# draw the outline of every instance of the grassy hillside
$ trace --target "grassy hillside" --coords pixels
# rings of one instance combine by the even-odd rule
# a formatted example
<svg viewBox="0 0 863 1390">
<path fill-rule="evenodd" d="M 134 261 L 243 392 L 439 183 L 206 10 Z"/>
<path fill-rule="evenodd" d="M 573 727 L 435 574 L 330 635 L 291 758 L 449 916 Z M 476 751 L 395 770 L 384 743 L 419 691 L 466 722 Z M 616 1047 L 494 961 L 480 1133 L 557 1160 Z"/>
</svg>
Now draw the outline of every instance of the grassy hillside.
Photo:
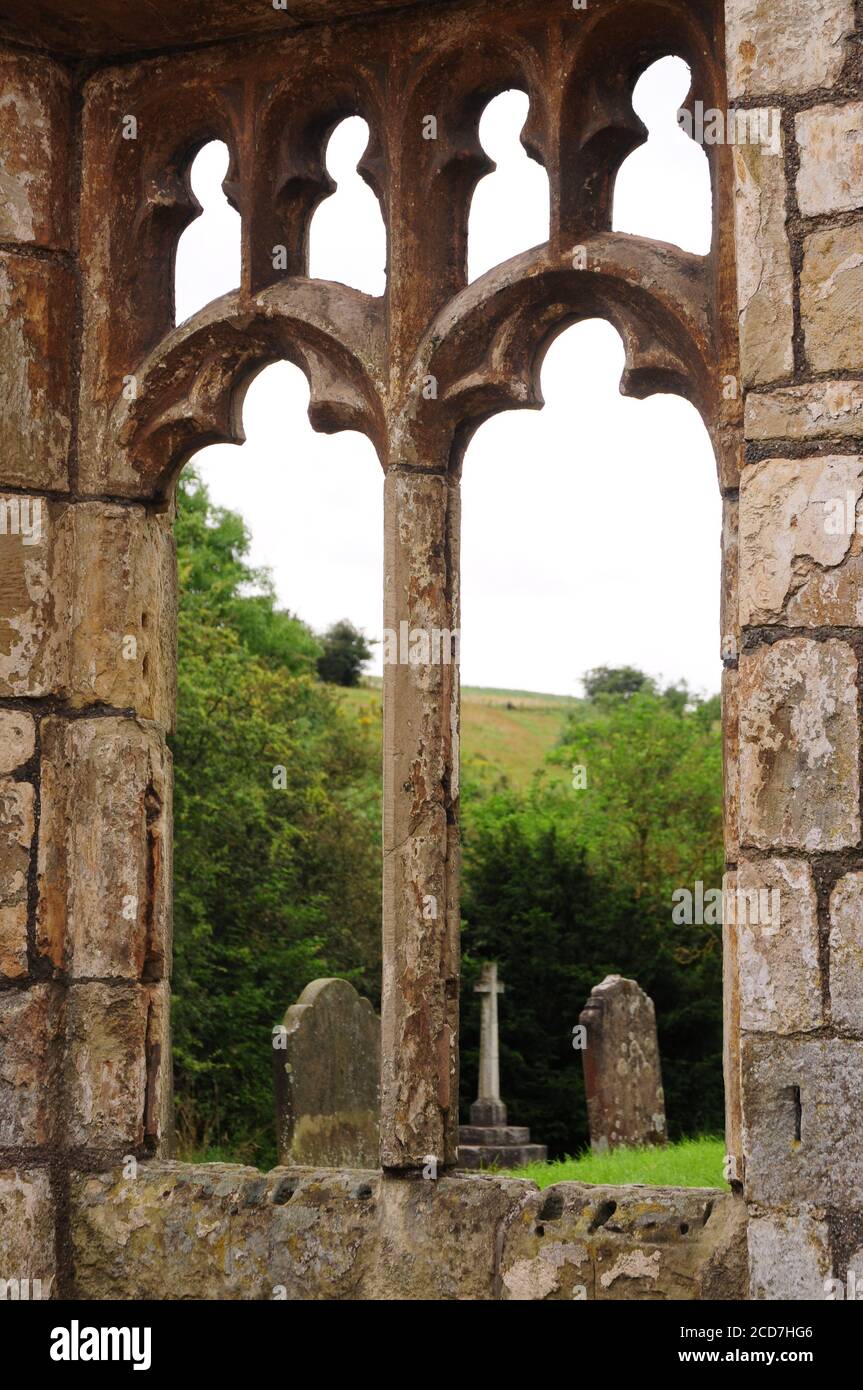
<svg viewBox="0 0 863 1390">
<path fill-rule="evenodd" d="M 491 776 L 505 775 L 514 786 L 527 784 L 535 771 L 544 767 L 546 754 L 557 743 L 567 711 L 579 703 L 575 698 L 531 692 L 462 687 L 461 764 L 466 772 L 485 772 Z M 381 717 L 381 682 L 379 678 L 368 678 L 361 687 L 340 692 L 347 706 L 356 710 L 358 718 L 369 723 L 379 722 Z M 555 775 L 565 775 L 561 769 Z"/>
</svg>

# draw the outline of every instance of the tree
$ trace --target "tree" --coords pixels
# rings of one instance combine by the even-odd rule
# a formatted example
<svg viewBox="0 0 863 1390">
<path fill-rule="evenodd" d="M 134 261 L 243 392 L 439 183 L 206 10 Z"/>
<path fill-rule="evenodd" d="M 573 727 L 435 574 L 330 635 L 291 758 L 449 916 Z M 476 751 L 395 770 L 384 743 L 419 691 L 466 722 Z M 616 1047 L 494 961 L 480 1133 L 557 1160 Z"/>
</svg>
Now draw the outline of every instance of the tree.
<svg viewBox="0 0 863 1390">
<path fill-rule="evenodd" d="M 214 507 L 194 475 L 181 479 L 176 533 L 181 581 L 177 729 L 172 741 L 175 773 L 175 908 L 174 1051 L 179 1139 L 185 1152 L 207 1150 L 265 1164 L 275 1160 L 271 1029 L 306 984 L 316 976 L 341 973 L 374 998 L 379 987 L 379 761 L 374 740 L 315 677 L 318 645 L 306 625 L 277 607 L 268 577 L 247 566 L 248 540 L 241 517 Z"/>
<path fill-rule="evenodd" d="M 625 697 L 643 690 L 655 690 L 655 684 L 651 678 L 636 668 L 628 666 L 617 668 L 610 668 L 606 666 L 600 666 L 585 673 L 581 680 L 587 697 L 592 700 L 604 696 Z"/>
<path fill-rule="evenodd" d="M 575 706 L 551 760 L 587 774 L 564 784 L 538 779 L 529 792 L 471 784 L 463 816 L 464 866 L 463 1110 L 467 1107 L 476 1076 L 477 1010 L 470 991 L 483 959 L 498 959 L 506 991 L 501 1002 L 502 1090 L 515 1122 L 529 1123 L 554 1155 L 578 1150 L 588 1138 L 580 1055 L 572 1049 L 571 1032 L 592 988 L 611 972 L 633 977 L 653 998 L 656 1008 L 670 1134 L 720 1130 L 723 1124 L 721 970 L 718 928 L 698 925 L 676 926 L 672 919 L 672 893 L 677 886 L 720 885 L 723 864 L 720 701 L 696 699 L 683 685 L 660 692 L 656 682 L 633 668 L 602 672 L 589 699 Z"/>
<path fill-rule="evenodd" d="M 346 687 L 358 686 L 364 664 L 373 654 L 364 634 L 346 618 L 332 625 L 320 639 L 323 650 L 317 661 L 318 676 L 326 682 Z"/>
</svg>

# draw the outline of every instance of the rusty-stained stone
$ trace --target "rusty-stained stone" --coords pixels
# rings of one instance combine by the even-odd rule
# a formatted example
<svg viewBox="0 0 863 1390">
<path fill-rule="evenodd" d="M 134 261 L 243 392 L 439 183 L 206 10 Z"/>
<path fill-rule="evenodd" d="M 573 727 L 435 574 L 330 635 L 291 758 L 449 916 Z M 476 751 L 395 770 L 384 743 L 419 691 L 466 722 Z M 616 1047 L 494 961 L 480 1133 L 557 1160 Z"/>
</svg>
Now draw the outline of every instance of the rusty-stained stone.
<svg viewBox="0 0 863 1390">
<path fill-rule="evenodd" d="M 733 99 L 778 93 L 791 95 L 831 85 L 840 73 L 846 53 L 845 38 L 854 31 L 854 0 L 812 0 L 806 11 L 806 22 L 802 24 L 799 0 L 725 0 L 726 40 L 729 96 Z"/>
<path fill-rule="evenodd" d="M 204 12 L 196 6 L 178 5 L 171 0 L 149 0 L 145 10 L 133 5 L 102 4 L 100 0 L 41 0 L 37 9 L 27 0 L 5 0 L 0 21 L 0 36 L 34 42 L 49 49 L 90 59 L 96 56 L 204 44 L 260 32 L 274 38 L 308 23 L 328 22 L 370 12 L 382 15 L 391 8 L 406 9 L 406 0 L 279 0 L 278 9 L 272 0 L 210 0 Z M 412 0 L 424 6 L 427 0 Z"/>
<path fill-rule="evenodd" d="M 35 749 L 35 721 L 31 715 L 19 709 L 0 709 L 0 774 L 13 772 L 32 757 Z"/>
<path fill-rule="evenodd" d="M 817 1208 L 805 1207 L 794 1214 L 755 1214 L 750 1220 L 748 1228 L 750 1275 L 750 1299 L 780 1301 L 810 1301 L 824 1299 L 826 1282 L 831 1276 L 830 1243 L 825 1211 Z"/>
<path fill-rule="evenodd" d="M 849 211 L 863 206 L 863 102 L 852 102 L 839 106 L 832 105 L 820 106 L 798 113 L 795 119 L 795 131 L 800 154 L 800 165 L 796 183 L 799 208 L 804 216 Z"/>
<path fill-rule="evenodd" d="M 273 1053 L 275 1081 L 279 1163 L 311 1166 L 377 1168 L 379 1145 L 380 1022 L 368 1000 L 360 996 L 348 980 L 324 979 L 311 982 L 285 1014 L 283 1029 L 274 1036 Z"/>
<path fill-rule="evenodd" d="M 132 708 L 144 719 L 153 719 L 167 729 L 173 728 L 176 678 L 176 586 L 174 545 L 168 515 L 149 515 L 143 507 L 91 503 L 68 508 L 65 521 L 71 532 L 69 541 L 78 582 L 73 597 L 71 620 L 71 704 L 103 703 L 119 709 Z"/>
<path fill-rule="evenodd" d="M 830 1000 L 832 1020 L 841 1029 L 863 1034 L 863 874 L 856 872 L 844 875 L 837 883 L 830 896 L 829 958 L 830 962 Z"/>
<path fill-rule="evenodd" d="M 0 992 L 0 1147 L 34 1147 L 50 1143 L 56 1135 L 59 1119 L 54 1093 L 61 1024 L 61 991 L 55 985 L 39 984 L 23 989 L 11 989 Z"/>
<path fill-rule="evenodd" d="M 819 954 L 817 899 L 811 866 L 803 860 L 766 859 L 740 863 L 737 869 L 733 927 L 737 934 L 737 967 L 739 972 L 740 1026 L 745 1032 L 798 1033 L 814 1030 L 823 1024 L 822 987 Z"/>
<path fill-rule="evenodd" d="M 722 553 L 722 573 L 720 599 L 720 654 L 723 661 L 736 659 L 739 651 L 740 633 L 739 606 L 739 501 L 737 497 L 723 497 Z"/>
<path fill-rule="evenodd" d="M 747 438 L 759 441 L 773 439 L 815 439 L 863 435 L 863 382 L 838 380 L 783 387 L 770 392 L 750 393 L 747 397 L 745 411 L 745 430 Z"/>
<path fill-rule="evenodd" d="M 169 970 L 171 867 L 170 800 L 171 758 L 158 727 L 128 719 L 67 720 L 48 718 L 42 725 L 41 829 L 38 865 L 39 902 L 37 924 L 37 949 L 74 977 L 159 978 Z"/>
<path fill-rule="evenodd" d="M 31 244 L 47 248 L 67 248 L 69 237 L 69 181 L 72 166 L 67 143 L 72 137 L 71 81 L 66 70 L 50 60 L 19 51 L 0 51 L 0 238 L 2 242 Z"/>
<path fill-rule="evenodd" d="M 41 497 L 24 497 L 0 491 L 0 522 L 5 518 L 5 531 L 0 523 L 0 696 L 43 696 L 66 689 L 68 670 L 68 637 L 64 621 L 74 575 L 70 555 L 65 547 L 61 520 L 66 509 Z"/>
<path fill-rule="evenodd" d="M 737 261 L 737 300 L 740 330 L 740 368 L 743 385 L 760 385 L 788 376 L 793 368 L 793 287 L 790 248 L 786 232 L 786 191 L 783 153 L 775 154 L 765 145 L 745 143 L 733 148 Z"/>
<path fill-rule="evenodd" d="M 863 295 L 863 220 L 847 226 L 817 230 L 805 239 L 800 289 L 801 311 L 807 357 L 813 371 L 828 372 L 840 369 L 859 370 L 863 365 L 863 315 L 858 311 Z"/>
<path fill-rule="evenodd" d="M 725 854 L 727 862 L 736 862 L 739 851 L 739 699 L 738 691 L 739 677 L 737 669 L 723 669 L 721 689 L 723 738 L 723 805 Z"/>
<path fill-rule="evenodd" d="M 54 1231 L 55 1207 L 47 1169 L 5 1169 L 0 1170 L 0 1278 L 31 1281 L 27 1291 L 29 1300 L 51 1298 L 55 1276 L 55 1248 Z M 19 1285 L 19 1296 L 24 1296 Z"/>
<path fill-rule="evenodd" d="M 783 623 L 794 627 L 855 626 L 863 624 L 863 573 L 859 539 L 854 535 L 856 502 L 863 496 L 863 459 L 854 454 L 798 459 L 770 459 L 748 466 L 743 473 L 740 500 L 740 615 L 743 625 Z"/>
<path fill-rule="evenodd" d="M 667 1135 L 654 1003 L 635 981 L 611 974 L 593 989 L 579 1020 L 586 1029 L 586 1043 L 582 1052 L 591 1143 L 593 1150 L 599 1153 L 618 1146 L 664 1143 Z"/>
<path fill-rule="evenodd" d="M 2 453 L 2 485 L 8 487 L 66 489 L 68 481 L 67 467 L 71 428 L 72 355 L 68 349 L 75 321 L 74 281 L 69 269 L 45 259 L 32 259 L 0 252 L 0 358 L 4 367 L 0 376 L 0 449 Z"/>
<path fill-rule="evenodd" d="M 19 977 L 27 974 L 27 919 L 28 881 L 31 847 L 34 831 L 34 789 L 31 784 L 3 778 L 0 782 L 0 975 Z"/>
<path fill-rule="evenodd" d="M 738 1198 L 714 1190 L 600 1186 L 566 1182 L 529 1194 L 517 1212 L 507 1220 L 501 1264 L 501 1298 L 514 1301 L 739 1299 L 746 1297 L 746 1209 Z"/>
<path fill-rule="evenodd" d="M 384 771 L 384 958 L 382 995 L 381 1160 L 384 1167 L 410 1166 L 433 1154 L 441 1163 L 457 1161 L 458 1087 L 451 1044 L 458 1022 L 458 914 L 454 900 L 458 848 L 457 827 L 448 821 L 448 811 L 457 804 L 458 670 L 454 663 L 445 664 L 443 642 L 438 663 L 384 662 L 384 720 L 386 748 Z M 385 484 L 385 629 L 397 634 L 403 620 L 410 630 L 457 632 L 458 598 L 454 575 L 459 516 L 458 484 L 447 479 L 392 471 Z"/>
<path fill-rule="evenodd" d="M 155 1142 L 160 1137 L 165 1118 L 168 1078 L 162 1073 L 167 1063 L 167 1020 L 164 986 L 145 987 L 125 984 L 80 983 L 69 987 L 67 1007 L 67 1049 L 64 1066 L 64 1083 L 67 1102 L 66 1140 L 68 1145 L 102 1149 L 139 1148 L 148 1137 Z"/>
<path fill-rule="evenodd" d="M 740 662 L 740 723 L 741 843 L 762 848 L 775 846 L 824 851 L 857 844 L 860 838 L 858 729 L 857 716 L 857 660 L 850 646 L 834 638 L 823 642 L 793 637 L 744 653 Z"/>
<path fill-rule="evenodd" d="M 743 1135 L 746 1158 L 747 1200 L 767 1207 L 815 1201 L 838 1207 L 858 1201 L 863 1175 L 863 1135 L 859 1122 L 859 1100 L 863 1086 L 863 1042 L 843 1039 L 778 1037 L 744 1034 L 742 1039 Z"/>
</svg>

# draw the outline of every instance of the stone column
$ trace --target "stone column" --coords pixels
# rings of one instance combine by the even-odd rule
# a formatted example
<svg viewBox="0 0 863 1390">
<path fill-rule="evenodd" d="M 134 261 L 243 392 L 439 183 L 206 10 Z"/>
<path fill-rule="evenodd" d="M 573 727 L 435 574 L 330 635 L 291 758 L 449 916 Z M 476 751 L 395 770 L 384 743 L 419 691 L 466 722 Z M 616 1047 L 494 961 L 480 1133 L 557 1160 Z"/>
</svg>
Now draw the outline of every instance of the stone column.
<svg viewBox="0 0 863 1390">
<path fill-rule="evenodd" d="M 384 855 L 381 1124 L 381 1166 L 399 1168 L 422 1166 L 430 1156 L 447 1165 L 456 1162 L 458 1107 L 458 670 L 457 666 L 459 483 L 445 474 L 392 466 L 385 482 Z"/>
<path fill-rule="evenodd" d="M 825 1280 L 863 1271 L 863 973 L 860 966 L 863 875 L 860 805 L 860 720 L 863 653 L 863 545 L 856 518 L 863 493 L 863 315 L 863 162 L 860 143 L 863 118 L 853 0 L 817 0 L 813 10 L 726 0 L 729 97 L 735 107 L 770 106 L 761 125 L 766 138 L 740 140 L 734 150 L 741 387 L 745 398 L 745 457 L 739 497 L 739 668 L 731 701 L 739 710 L 739 818 L 728 837 L 734 848 L 726 898 L 726 1087 L 730 1103 L 729 1176 L 741 1184 L 748 1204 L 751 1293 L 757 1299 L 825 1298 Z"/>
</svg>

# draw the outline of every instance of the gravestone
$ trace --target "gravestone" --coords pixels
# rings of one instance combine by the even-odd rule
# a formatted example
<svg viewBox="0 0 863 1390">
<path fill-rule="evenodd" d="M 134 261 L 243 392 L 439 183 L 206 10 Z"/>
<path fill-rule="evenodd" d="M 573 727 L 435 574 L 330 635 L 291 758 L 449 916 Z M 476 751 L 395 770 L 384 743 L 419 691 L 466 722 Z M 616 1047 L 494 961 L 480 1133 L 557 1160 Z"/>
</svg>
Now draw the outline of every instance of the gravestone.
<svg viewBox="0 0 863 1390">
<path fill-rule="evenodd" d="M 360 996 L 348 981 L 336 978 L 312 981 L 285 1014 L 283 1025 L 273 1033 L 279 1163 L 331 1167 L 378 1168 L 379 1153 L 380 1022 L 368 1000 Z"/>
<path fill-rule="evenodd" d="M 547 1146 L 531 1143 L 529 1127 L 507 1125 L 507 1109 L 500 1096 L 498 1011 L 497 1002 L 505 987 L 498 979 L 496 962 L 483 965 L 480 982 L 474 989 L 481 997 L 481 1020 L 478 1098 L 471 1106 L 471 1125 L 459 1127 L 459 1162 L 462 1167 L 474 1168 L 494 1166 L 519 1167 L 529 1163 L 546 1161 Z"/>
<path fill-rule="evenodd" d="M 583 1057 L 591 1147 L 596 1153 L 624 1145 L 663 1144 L 666 1140 L 665 1111 L 654 1004 L 635 981 L 611 974 L 593 989 L 579 1020 L 587 1032 Z"/>
</svg>

